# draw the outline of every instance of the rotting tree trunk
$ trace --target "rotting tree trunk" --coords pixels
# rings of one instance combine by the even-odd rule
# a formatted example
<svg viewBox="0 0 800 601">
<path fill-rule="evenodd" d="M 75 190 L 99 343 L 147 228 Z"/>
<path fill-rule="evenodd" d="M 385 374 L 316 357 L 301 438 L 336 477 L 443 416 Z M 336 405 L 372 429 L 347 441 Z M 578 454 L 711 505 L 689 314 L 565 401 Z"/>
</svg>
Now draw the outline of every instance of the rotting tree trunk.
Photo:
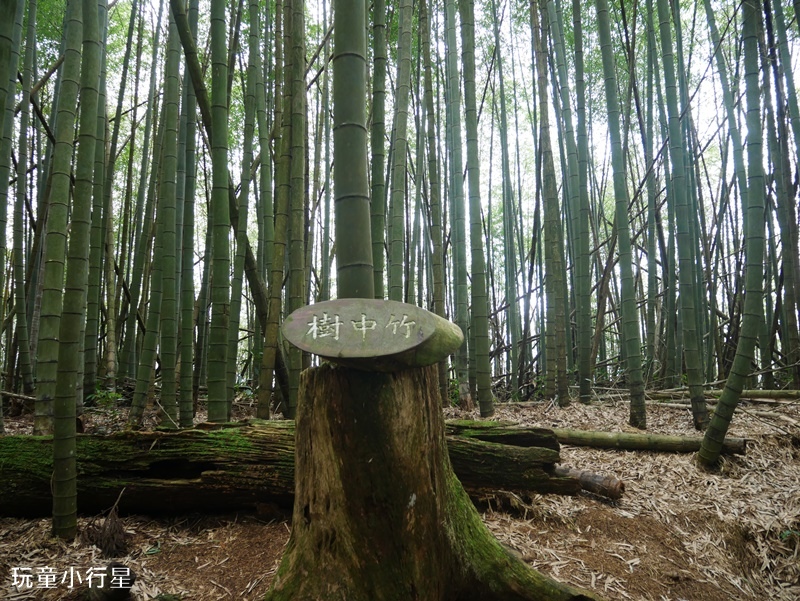
<svg viewBox="0 0 800 601">
<path fill-rule="evenodd" d="M 613 476 L 596 474 L 588 471 L 571 468 L 564 466 L 556 466 L 556 473 L 563 476 L 576 478 L 580 481 L 582 489 L 613 500 L 617 500 L 621 498 L 625 490 L 625 483 Z"/>
<path fill-rule="evenodd" d="M 636 450 L 659 452 L 693 452 L 699 449 L 702 441 L 702 437 L 691 437 L 623 432 L 609 432 L 569 429 L 520 427 L 512 421 L 491 421 L 451 420 L 445 423 L 447 434 L 465 438 L 474 438 L 482 441 L 493 442 L 504 445 L 513 445 L 525 447 L 540 447 L 559 449 L 559 444 L 607 449 Z M 727 438 L 723 450 L 723 454 L 746 454 L 746 438 Z"/>
<path fill-rule="evenodd" d="M 159 499 L 170 498 L 168 512 L 256 510 L 273 507 L 291 508 L 294 486 L 294 424 L 290 421 L 258 421 L 253 424 L 231 425 L 209 431 L 198 429 L 178 433 L 156 432 L 129 432 L 106 436 L 78 435 L 77 440 L 79 505 L 84 513 L 98 512 L 111 506 L 125 487 L 120 507 L 123 512 L 164 513 L 165 509 Z M 559 443 L 608 449 L 674 452 L 695 452 L 700 448 L 701 438 L 519 427 L 513 423 L 458 420 L 445 423 L 446 440 L 453 470 L 471 497 L 478 498 L 491 491 L 501 490 L 519 493 L 575 494 L 580 489 L 613 498 L 622 483 L 616 479 L 553 463 L 559 460 Z M 52 467 L 49 456 L 51 437 L 27 436 L 0 437 L 0 481 L 8 484 L 0 488 L 0 515 L 45 516 L 49 510 L 49 490 Z M 726 438 L 723 453 L 745 454 L 746 439 Z M 604 482 L 605 490 L 596 486 L 597 481 Z"/>
<path fill-rule="evenodd" d="M 506 445 L 513 445 L 523 447 L 541 447 L 558 451 L 560 447 L 554 432 L 550 429 L 534 427 L 520 427 L 512 422 L 492 421 L 456 420 L 450 420 L 445 423 L 446 434 L 450 437 L 455 436 L 474 439 Z"/>
<path fill-rule="evenodd" d="M 621 432 L 605 432 L 563 429 L 553 429 L 558 441 L 563 444 L 596 448 L 669 452 L 694 452 L 699 450 L 703 439 L 699 437 L 688 437 L 652 434 L 644 434 Z M 745 454 L 746 448 L 746 439 L 738 438 L 727 438 L 723 445 L 723 453 L 730 454 Z"/>
<path fill-rule="evenodd" d="M 514 601 L 532 599 L 571 600 L 596 598 L 590 593 L 557 582 L 533 570 L 505 550 L 487 530 L 452 469 L 446 449 L 435 366 L 388 373 L 373 373 L 325 365 L 303 372 L 297 415 L 296 456 L 297 478 L 291 538 L 267 600 L 313 600 L 380 601 L 388 599 Z"/>
<path fill-rule="evenodd" d="M 291 509 L 294 489 L 294 423 L 289 421 L 270 421 L 241 426 L 179 432 L 128 432 L 105 436 L 79 435 L 77 439 L 79 506 L 83 512 L 99 512 L 112 505 L 124 487 L 119 509 L 124 512 L 149 513 L 208 511 L 260 510 L 273 506 Z M 542 429 L 516 429 L 512 427 L 479 428 L 479 421 L 476 426 L 464 429 L 448 426 L 447 444 L 453 468 L 471 496 L 478 497 L 489 491 L 502 490 L 520 494 L 531 493 L 575 494 L 580 487 L 575 478 L 556 476 L 554 463 L 559 461 L 558 444 L 552 432 Z M 0 436 L 0 479 L 5 485 L 0 488 L 0 515 L 46 515 L 50 510 L 49 495 L 52 466 L 49 450 L 52 438 L 35 436 Z M 171 499 L 167 508 L 163 504 L 163 498 Z"/>
</svg>

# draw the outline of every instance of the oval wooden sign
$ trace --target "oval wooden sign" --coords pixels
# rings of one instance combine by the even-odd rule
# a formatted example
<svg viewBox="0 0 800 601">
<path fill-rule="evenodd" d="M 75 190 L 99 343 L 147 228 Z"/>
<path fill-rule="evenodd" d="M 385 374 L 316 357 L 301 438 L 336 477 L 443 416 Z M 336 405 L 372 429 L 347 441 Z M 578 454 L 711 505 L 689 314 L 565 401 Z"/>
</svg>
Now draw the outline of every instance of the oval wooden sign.
<svg viewBox="0 0 800 601">
<path fill-rule="evenodd" d="M 463 341 L 463 335 L 459 327 L 439 316 L 414 305 L 389 300 L 350 298 L 322 302 L 300 308 L 287 317 L 282 328 L 285 339 L 299 348 L 338 363 L 367 370 L 390 371 L 433 364 L 442 360 L 459 348 Z"/>
</svg>

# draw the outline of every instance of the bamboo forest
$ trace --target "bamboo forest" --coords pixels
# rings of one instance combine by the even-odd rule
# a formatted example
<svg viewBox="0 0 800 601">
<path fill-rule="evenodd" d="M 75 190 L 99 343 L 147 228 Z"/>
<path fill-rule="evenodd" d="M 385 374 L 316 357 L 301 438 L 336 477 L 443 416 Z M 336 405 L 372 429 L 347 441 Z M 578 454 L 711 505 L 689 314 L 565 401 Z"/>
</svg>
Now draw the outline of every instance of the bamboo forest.
<svg viewBox="0 0 800 601">
<path fill-rule="evenodd" d="M 191 599 L 500 601 L 604 599 L 787 600 L 800 598 L 800 102 L 800 0 L 398 0 L 0 0 L 0 265 L 0 599 Z"/>
</svg>

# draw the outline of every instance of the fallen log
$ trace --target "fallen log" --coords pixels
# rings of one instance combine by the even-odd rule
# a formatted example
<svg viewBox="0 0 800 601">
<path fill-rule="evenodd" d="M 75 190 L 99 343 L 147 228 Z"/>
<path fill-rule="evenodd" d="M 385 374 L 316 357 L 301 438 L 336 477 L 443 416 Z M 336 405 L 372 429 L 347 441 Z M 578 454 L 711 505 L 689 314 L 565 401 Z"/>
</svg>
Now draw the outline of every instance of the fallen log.
<svg viewBox="0 0 800 601">
<path fill-rule="evenodd" d="M 620 433 L 569 429 L 524 427 L 508 421 L 488 421 L 450 420 L 446 422 L 446 433 L 461 437 L 496 442 L 508 445 L 535 446 L 558 449 L 560 444 L 608 449 L 641 450 L 667 452 L 695 452 L 699 450 L 702 438 L 639 433 Z M 746 454 L 746 439 L 728 437 L 724 440 L 723 453 L 730 454 Z"/>
<path fill-rule="evenodd" d="M 604 475 L 559 465 L 555 467 L 555 472 L 560 475 L 578 479 L 581 484 L 582 489 L 608 498 L 614 500 L 620 499 L 625 490 L 625 483 L 612 475 Z"/>
<path fill-rule="evenodd" d="M 171 514 L 195 511 L 228 511 L 256 509 L 263 506 L 291 507 L 294 493 L 294 422 L 268 421 L 210 430 L 200 428 L 177 432 L 123 432 L 108 436 L 77 435 L 78 478 L 78 507 L 82 512 L 95 513 L 111 506 L 125 488 L 118 510 L 125 513 Z M 513 446 L 450 435 L 447 442 L 454 470 L 470 494 L 479 496 L 487 490 L 500 489 L 520 492 L 574 494 L 582 488 L 578 479 L 557 474 L 558 451 L 551 448 Z M 29 436 L 0 436 L 0 515 L 42 516 L 51 511 L 50 488 L 52 464 L 51 437 Z"/>
<path fill-rule="evenodd" d="M 465 438 L 469 438 L 506 445 L 511 445 L 525 447 L 540 447 L 559 450 L 559 442 L 553 430 L 545 428 L 533 427 L 521 427 L 514 422 L 498 421 L 448 420 L 445 424 L 446 434 Z"/>
<path fill-rule="evenodd" d="M 579 480 L 570 476 L 555 474 L 555 464 L 558 460 L 559 451 L 538 447 L 522 447 L 453 436 L 445 436 L 453 469 L 464 487 L 472 495 L 478 495 L 482 492 L 500 489 L 513 491 L 570 494 L 576 494 L 581 488 Z"/>
<path fill-rule="evenodd" d="M 769 389 L 765 390 L 753 389 L 748 389 L 741 392 L 740 399 L 766 402 L 772 400 L 796 400 L 800 399 L 800 390 L 778 389 Z M 647 397 L 654 399 L 664 399 L 687 398 L 689 394 L 687 388 L 676 388 L 658 391 L 647 391 Z M 711 389 L 704 391 L 704 395 L 710 397 L 719 397 L 722 393 L 722 389 Z"/>
<path fill-rule="evenodd" d="M 559 442 L 554 431 L 549 429 L 536 427 L 521 427 L 509 422 L 501 422 L 462 420 L 451 420 L 446 423 L 446 433 L 462 437 L 494 442 L 506 445 L 533 446 L 559 449 Z M 611 475 L 603 475 L 588 471 L 557 465 L 555 469 L 555 473 L 562 476 L 577 479 L 580 483 L 583 490 L 615 500 L 621 498 L 625 488 L 624 482 Z"/>
<path fill-rule="evenodd" d="M 640 450 L 662 452 L 695 452 L 699 450 L 702 442 L 702 437 L 688 437 L 654 434 L 647 434 L 620 432 L 604 432 L 554 428 L 553 431 L 561 444 L 607 449 Z M 724 442 L 722 452 L 726 454 L 746 454 L 746 439 L 727 437 Z"/>
</svg>

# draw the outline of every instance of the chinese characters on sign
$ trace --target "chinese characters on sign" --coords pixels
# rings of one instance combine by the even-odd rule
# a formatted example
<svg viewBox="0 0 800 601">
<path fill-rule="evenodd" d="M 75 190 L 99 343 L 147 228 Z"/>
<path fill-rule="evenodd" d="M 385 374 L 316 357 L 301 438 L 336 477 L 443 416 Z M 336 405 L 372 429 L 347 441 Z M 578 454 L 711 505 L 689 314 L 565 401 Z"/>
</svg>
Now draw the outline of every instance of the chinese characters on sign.
<svg viewBox="0 0 800 601">
<path fill-rule="evenodd" d="M 331 317 L 327 312 L 323 312 L 321 317 L 316 314 L 312 315 L 312 320 L 306 324 L 308 328 L 306 335 L 311 336 L 313 340 L 327 337 L 331 337 L 336 341 L 340 341 L 341 327 L 345 322 L 338 313 Z M 409 339 L 416 324 L 406 313 L 399 319 L 393 312 L 382 329 L 394 335 L 399 334 L 405 338 Z M 354 330 L 360 334 L 362 342 L 367 340 L 368 332 L 376 330 L 378 326 L 378 321 L 362 312 L 358 320 L 349 320 Z"/>
<path fill-rule="evenodd" d="M 404 314 L 401 320 L 397 320 L 394 314 L 392 314 L 386 328 L 392 327 L 392 333 L 396 335 L 399 328 L 405 328 L 404 336 L 406 339 L 410 338 L 412 328 L 417 322 L 408 320 L 408 315 Z"/>
<path fill-rule="evenodd" d="M 128 589 L 132 580 L 130 568 L 123 566 L 112 566 L 110 570 L 106 567 L 90 567 L 84 571 L 72 566 L 62 571 L 57 571 L 55 567 L 46 566 L 37 568 L 25 567 L 11 567 L 11 585 L 17 592 L 35 588 L 44 589 L 52 589 L 61 586 L 72 589 L 84 583 L 91 588 Z"/>
<path fill-rule="evenodd" d="M 332 336 L 337 342 L 339 340 L 340 330 L 342 323 L 340 317 L 337 313 L 333 322 L 329 317 L 327 312 L 323 312 L 322 319 L 315 314 L 311 322 L 308 323 L 309 329 L 306 335 L 311 335 L 314 340 L 321 338 Z"/>
<path fill-rule="evenodd" d="M 463 334 L 458 327 L 445 319 L 420 307 L 397 301 L 369 298 L 346 298 L 320 302 L 299 308 L 286 317 L 281 329 L 286 340 L 300 349 L 340 365 L 375 371 L 395 371 L 401 369 L 431 365 L 443 359 L 459 347 L 463 340 Z"/>
</svg>

